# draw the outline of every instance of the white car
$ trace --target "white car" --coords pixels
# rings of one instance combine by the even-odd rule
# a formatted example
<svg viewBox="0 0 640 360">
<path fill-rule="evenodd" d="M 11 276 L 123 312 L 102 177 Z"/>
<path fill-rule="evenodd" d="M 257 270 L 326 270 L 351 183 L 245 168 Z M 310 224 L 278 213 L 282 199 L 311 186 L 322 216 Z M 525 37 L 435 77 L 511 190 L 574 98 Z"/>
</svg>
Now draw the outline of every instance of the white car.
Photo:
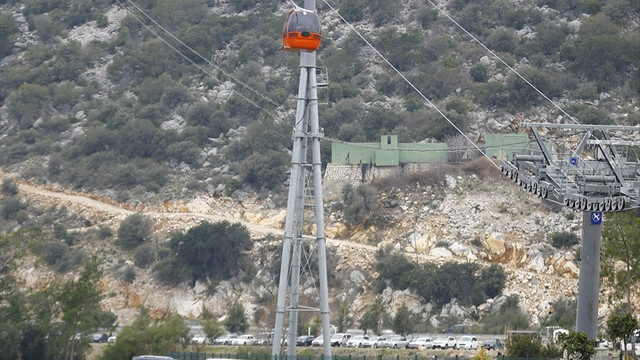
<svg viewBox="0 0 640 360">
<path fill-rule="evenodd" d="M 346 346 L 347 341 L 351 338 L 351 334 L 345 333 L 337 333 L 332 335 L 330 339 L 331 345 L 333 347 Z"/>
<path fill-rule="evenodd" d="M 254 345 L 256 344 L 256 340 L 254 336 L 249 334 L 244 334 L 246 335 L 241 335 L 237 337 L 238 338 L 232 340 L 232 345 L 237 346 Z"/>
<path fill-rule="evenodd" d="M 365 335 L 357 335 L 352 337 L 347 341 L 346 346 L 349 347 L 362 347 L 363 340 L 364 341 L 370 340 L 369 339 L 369 337 Z"/>
<path fill-rule="evenodd" d="M 458 340 L 455 346 L 456 349 L 469 350 L 474 350 L 478 348 L 478 341 L 476 337 L 474 336 L 464 335 L 466 336 L 461 336 Z"/>
<path fill-rule="evenodd" d="M 407 348 L 414 349 L 423 348 L 421 347 L 427 348 L 431 348 L 433 344 L 433 339 L 430 337 L 421 337 L 414 339 L 407 344 Z"/>
<path fill-rule="evenodd" d="M 401 348 L 406 348 L 406 347 L 409 342 L 410 341 L 403 336 L 393 336 L 384 343 L 384 347 L 387 348 L 392 348 L 396 349 Z"/>
<path fill-rule="evenodd" d="M 237 338 L 239 336 L 232 334 L 226 334 L 214 340 L 214 343 L 220 345 L 231 345 L 233 340 Z"/>
<path fill-rule="evenodd" d="M 312 346 L 315 347 L 322 347 L 324 343 L 324 339 L 322 334 L 319 335 L 319 336 L 315 338 L 312 342 Z"/>
<path fill-rule="evenodd" d="M 450 336 L 445 336 L 447 337 L 439 337 L 434 340 L 432 344 L 432 348 L 435 349 L 437 348 L 444 349 L 452 348 L 456 346 L 456 341 L 454 337 Z"/>
<path fill-rule="evenodd" d="M 370 337 L 369 339 L 362 342 L 361 347 L 366 348 L 374 348 L 381 347 L 381 344 L 386 341 L 386 337 Z"/>
</svg>

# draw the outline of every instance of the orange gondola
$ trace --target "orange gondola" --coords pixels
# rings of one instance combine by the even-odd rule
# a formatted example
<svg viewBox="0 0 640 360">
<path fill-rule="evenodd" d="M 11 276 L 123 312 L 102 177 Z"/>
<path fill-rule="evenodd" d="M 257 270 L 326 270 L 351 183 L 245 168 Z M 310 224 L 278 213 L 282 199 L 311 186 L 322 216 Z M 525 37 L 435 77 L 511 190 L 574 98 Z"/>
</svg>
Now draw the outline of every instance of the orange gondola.
<svg viewBox="0 0 640 360">
<path fill-rule="evenodd" d="M 283 50 L 292 51 L 298 51 L 311 52 L 315 51 L 319 48 L 321 41 L 321 35 L 319 18 L 316 12 L 300 8 L 291 10 L 283 26 Z"/>
</svg>

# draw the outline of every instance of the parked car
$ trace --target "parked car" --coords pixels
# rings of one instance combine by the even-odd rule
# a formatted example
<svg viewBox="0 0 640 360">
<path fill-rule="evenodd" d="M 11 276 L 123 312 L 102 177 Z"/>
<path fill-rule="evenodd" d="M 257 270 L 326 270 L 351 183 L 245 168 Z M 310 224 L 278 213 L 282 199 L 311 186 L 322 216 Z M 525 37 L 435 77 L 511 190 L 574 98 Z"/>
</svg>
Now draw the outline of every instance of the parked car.
<svg viewBox="0 0 640 360">
<path fill-rule="evenodd" d="M 106 343 L 108 340 L 108 335 L 103 333 L 95 333 L 90 336 L 90 342 L 95 343 Z"/>
<path fill-rule="evenodd" d="M 331 345 L 332 347 L 339 346 L 346 346 L 347 341 L 351 338 L 351 334 L 345 333 L 337 333 L 332 335 L 330 339 Z"/>
<path fill-rule="evenodd" d="M 369 338 L 369 337 L 365 335 L 358 335 L 351 337 L 348 341 L 347 340 L 346 347 L 353 347 L 357 348 L 358 347 L 362 347 L 362 342 L 370 339 Z"/>
<path fill-rule="evenodd" d="M 455 348 L 465 350 L 474 350 L 478 348 L 478 342 L 477 337 L 473 336 L 465 335 L 466 336 L 461 336 L 456 343 Z"/>
<path fill-rule="evenodd" d="M 296 345 L 299 346 L 311 346 L 313 341 L 315 337 L 311 335 L 300 335 L 296 340 Z"/>
<path fill-rule="evenodd" d="M 117 335 L 112 335 L 111 337 L 110 335 L 107 341 L 109 343 L 115 343 L 117 339 Z"/>
<path fill-rule="evenodd" d="M 362 341 L 361 347 L 366 348 L 371 348 L 382 347 L 377 343 L 382 343 L 386 341 L 386 337 L 371 337 L 367 340 Z"/>
<path fill-rule="evenodd" d="M 214 344 L 223 345 L 231 345 L 233 340 L 237 338 L 238 336 L 234 334 L 227 334 L 217 338 L 214 340 Z"/>
<path fill-rule="evenodd" d="M 312 342 L 312 346 L 317 347 L 322 347 L 324 343 L 324 339 L 322 334 L 319 335 L 319 336 L 315 338 Z"/>
<path fill-rule="evenodd" d="M 453 347 L 455 347 L 456 343 L 456 341 L 454 337 L 450 336 L 445 336 L 447 337 L 439 337 L 434 340 L 432 346 L 433 349 L 439 348 L 442 349 L 447 349 Z"/>
<path fill-rule="evenodd" d="M 231 344 L 235 346 L 239 346 L 254 345 L 256 344 L 256 340 L 254 336 L 250 334 L 244 334 L 246 335 L 241 335 L 234 339 L 233 339 Z"/>
<path fill-rule="evenodd" d="M 410 341 L 407 345 L 407 348 L 414 349 L 420 348 L 422 347 L 427 348 L 431 348 L 433 344 L 433 339 L 430 337 L 420 337 Z"/>
<path fill-rule="evenodd" d="M 165 356 L 147 355 L 142 355 L 138 356 L 135 356 L 131 359 L 134 360 L 177 360 L 173 358 Z"/>
<path fill-rule="evenodd" d="M 192 343 L 201 344 L 205 344 L 207 343 L 207 339 L 205 334 L 196 334 L 191 338 Z"/>
<path fill-rule="evenodd" d="M 406 348 L 407 344 L 410 342 L 406 337 L 402 336 L 393 336 L 386 341 L 384 347 L 389 348 L 396 348 L 394 349 L 402 348 Z"/>
<path fill-rule="evenodd" d="M 501 340 L 499 339 L 488 339 L 483 342 L 482 347 L 488 350 L 490 350 L 503 349 L 503 345 Z"/>
</svg>

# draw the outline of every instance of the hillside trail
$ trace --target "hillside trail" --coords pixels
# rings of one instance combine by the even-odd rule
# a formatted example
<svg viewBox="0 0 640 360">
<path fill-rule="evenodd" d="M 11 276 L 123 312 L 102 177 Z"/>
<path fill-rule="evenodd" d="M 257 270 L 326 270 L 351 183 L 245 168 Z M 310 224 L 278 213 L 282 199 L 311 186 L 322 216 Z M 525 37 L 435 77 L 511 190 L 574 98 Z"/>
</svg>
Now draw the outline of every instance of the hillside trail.
<svg viewBox="0 0 640 360">
<path fill-rule="evenodd" d="M 168 202 L 161 205 L 146 205 L 126 203 L 120 203 L 110 199 L 93 194 L 84 193 L 57 186 L 36 184 L 19 178 L 11 174 L 0 172 L 0 180 L 11 179 L 17 184 L 19 195 L 29 200 L 32 205 L 44 207 L 63 206 L 70 210 L 87 218 L 93 218 L 108 224 L 113 228 L 117 228 L 122 220 L 132 214 L 139 212 L 153 219 L 156 230 L 184 230 L 203 221 L 217 222 L 224 221 L 239 223 L 246 227 L 254 237 L 272 235 L 280 238 L 284 232 L 283 224 L 277 227 L 248 221 L 243 210 L 238 210 L 234 201 L 227 199 L 212 199 L 195 201 L 195 204 L 182 201 Z M 327 238 L 327 245 L 339 247 L 346 253 L 351 251 L 352 255 L 373 254 L 378 250 L 378 246 L 341 239 Z M 543 274 L 509 264 L 502 264 L 507 272 L 521 278 L 530 278 L 534 277 L 544 282 L 565 281 L 575 281 L 564 277 L 552 274 Z M 445 259 L 427 254 L 407 252 L 408 256 L 415 260 L 426 262 L 442 263 L 446 261 L 468 261 L 464 259 L 450 258 Z M 485 260 L 477 259 L 478 264 L 490 265 Z"/>
</svg>

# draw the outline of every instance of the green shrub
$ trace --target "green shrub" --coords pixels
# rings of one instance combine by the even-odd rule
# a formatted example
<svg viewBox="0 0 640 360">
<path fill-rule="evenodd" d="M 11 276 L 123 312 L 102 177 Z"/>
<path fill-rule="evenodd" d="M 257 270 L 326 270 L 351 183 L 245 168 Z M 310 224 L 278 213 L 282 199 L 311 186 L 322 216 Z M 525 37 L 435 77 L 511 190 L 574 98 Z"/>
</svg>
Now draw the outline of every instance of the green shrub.
<svg viewBox="0 0 640 360">
<path fill-rule="evenodd" d="M 6 196 L 16 196 L 18 193 L 18 186 L 16 182 L 12 179 L 6 178 L 2 180 L 2 193 Z"/>
<path fill-rule="evenodd" d="M 551 244 L 556 248 L 569 248 L 580 243 L 580 239 L 575 233 L 567 232 L 554 232 L 549 235 L 549 237 L 551 240 Z"/>
<path fill-rule="evenodd" d="M 552 303 L 553 313 L 550 314 L 541 318 L 540 322 L 541 326 L 559 326 L 562 328 L 569 329 L 576 325 L 575 324 L 577 311 L 577 303 L 575 299 L 558 298 L 557 300 Z"/>
<path fill-rule="evenodd" d="M 281 190 L 282 185 L 286 179 L 286 172 L 290 163 L 290 156 L 285 153 L 273 150 L 270 150 L 265 153 L 254 153 L 243 161 L 239 166 L 238 170 L 243 182 L 250 184 L 259 189 Z"/>
<path fill-rule="evenodd" d="M 123 278 L 127 283 L 132 284 L 136 277 L 136 271 L 134 267 L 127 267 L 123 275 Z"/>
<path fill-rule="evenodd" d="M 46 264 L 51 266 L 56 264 L 55 263 L 63 257 L 64 254 L 70 251 L 69 247 L 66 243 L 59 241 L 53 241 L 45 244 L 42 257 Z"/>
<path fill-rule="evenodd" d="M 156 256 L 154 246 L 149 244 L 144 244 L 137 247 L 134 253 L 134 263 L 138 266 L 144 268 L 150 264 L 155 261 Z"/>
<path fill-rule="evenodd" d="M 5 196 L 0 202 L 0 211 L 4 219 L 10 220 L 15 219 L 18 212 L 26 208 L 26 205 L 21 202 L 17 196 Z"/>
<path fill-rule="evenodd" d="M 379 217 L 382 213 L 382 209 L 379 203 L 377 191 L 372 185 L 362 184 L 355 187 L 350 184 L 346 184 L 342 189 L 342 201 L 344 205 L 343 212 L 345 222 L 350 225 L 357 225 L 367 221 L 371 222 Z"/>
<path fill-rule="evenodd" d="M 151 219 L 140 213 L 136 213 L 126 217 L 121 223 L 117 233 L 119 244 L 125 247 L 134 248 L 143 243 L 150 234 L 153 223 Z"/>
<path fill-rule="evenodd" d="M 479 82 L 485 82 L 489 79 L 488 72 L 485 66 L 481 64 L 475 64 L 477 65 L 474 65 L 470 68 L 469 72 L 474 81 Z"/>
<path fill-rule="evenodd" d="M 177 233 L 172 235 L 169 244 L 173 254 L 157 263 L 154 267 L 155 274 L 159 280 L 175 284 L 185 280 L 193 284 L 195 281 L 211 279 L 227 279 L 241 271 L 249 272 L 252 268 L 245 253 L 252 248 L 252 244 L 248 230 L 239 223 L 231 224 L 225 221 L 214 223 L 204 222 L 188 230 L 185 234 Z"/>
</svg>

